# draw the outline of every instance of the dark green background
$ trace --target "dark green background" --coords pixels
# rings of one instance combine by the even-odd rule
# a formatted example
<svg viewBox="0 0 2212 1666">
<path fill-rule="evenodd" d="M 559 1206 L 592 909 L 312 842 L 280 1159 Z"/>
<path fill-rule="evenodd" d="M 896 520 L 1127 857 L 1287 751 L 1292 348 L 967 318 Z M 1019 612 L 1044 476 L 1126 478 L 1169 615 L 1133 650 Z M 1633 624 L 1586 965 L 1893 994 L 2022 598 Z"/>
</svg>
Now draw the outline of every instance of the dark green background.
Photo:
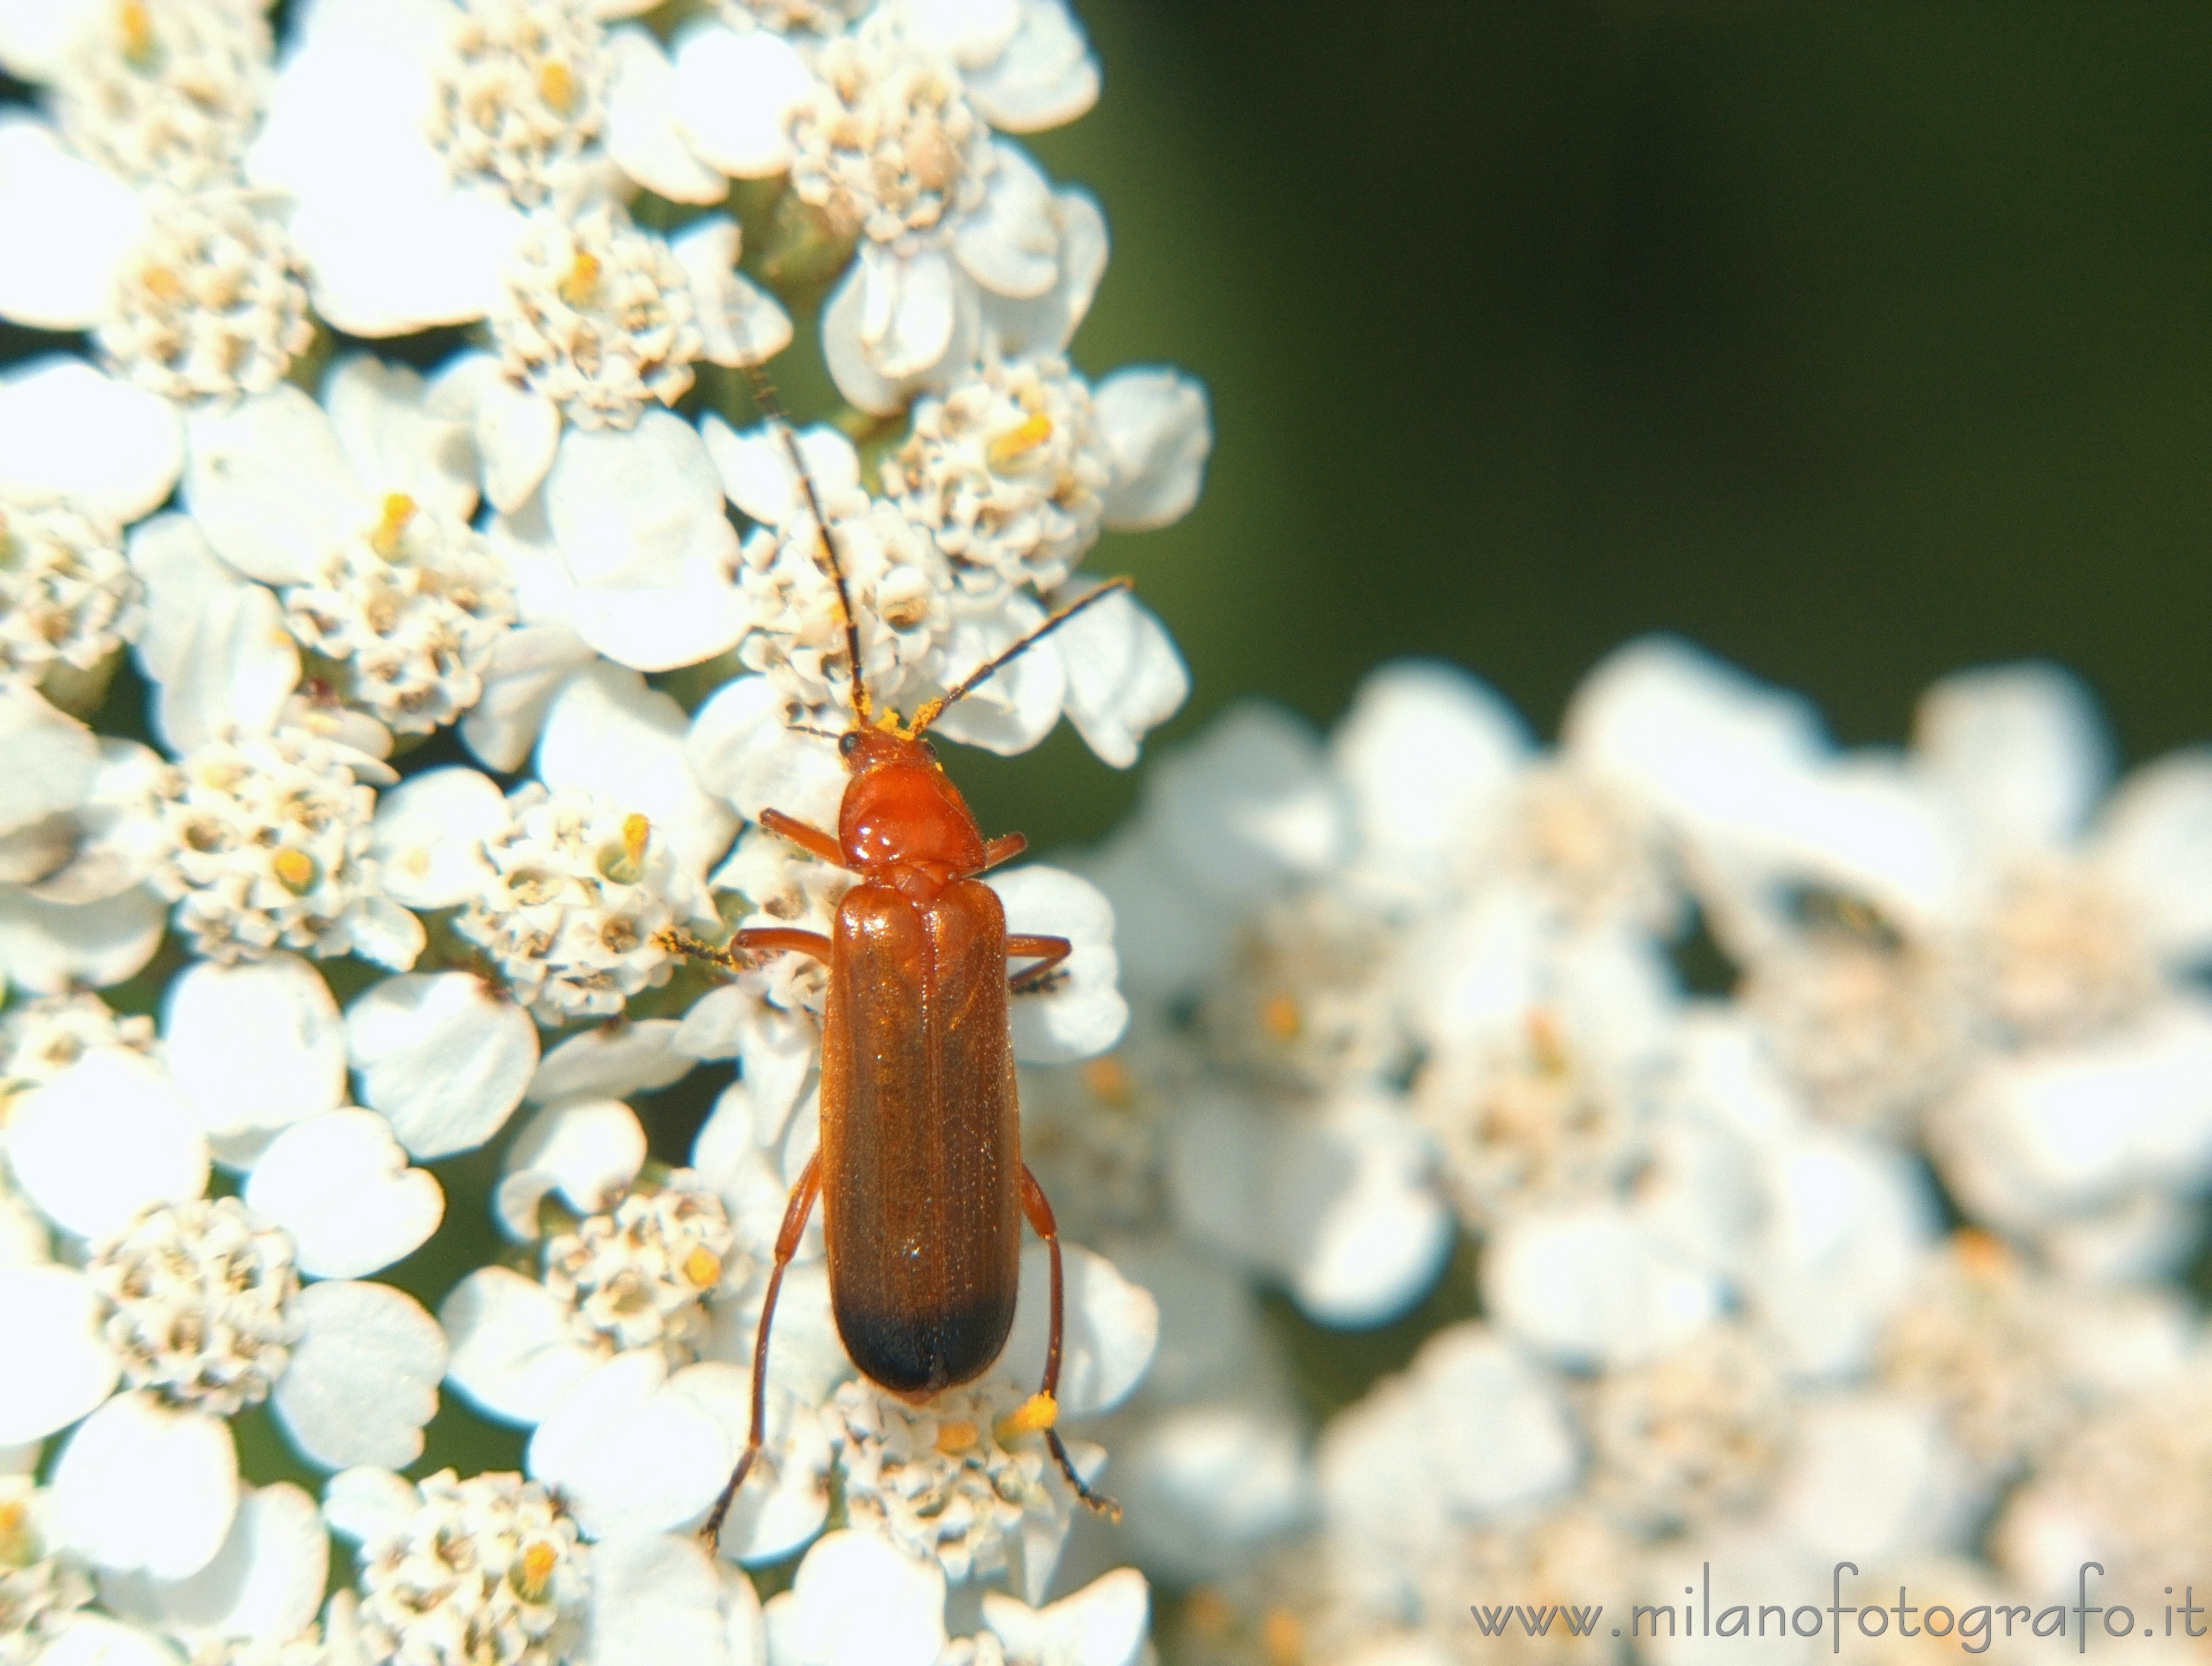
<svg viewBox="0 0 2212 1666">
<path fill-rule="evenodd" d="M 1134 359 L 1176 362 L 1211 385 L 1219 441 L 1201 508 L 1172 532 L 1109 539 L 1097 565 L 1133 571 L 1186 649 L 1196 684 L 1189 721 L 1253 690 L 1333 719 L 1365 666 L 1395 653 L 1443 654 L 1491 679 L 1548 734 L 1577 678 L 1623 638 L 1667 627 L 1816 697 L 1845 740 L 1899 739 L 1924 683 L 1965 663 L 2043 654 L 2079 667 L 2105 698 L 2125 753 L 2137 758 L 2212 730 L 2203 665 L 2212 612 L 2212 11 L 2199 4 L 1607 4 L 1076 0 L 1105 66 L 1105 98 L 1083 122 L 1033 142 L 1052 171 L 1097 191 L 1114 229 L 1114 262 L 1076 354 L 1094 374 Z M 988 826 L 1024 826 L 1047 845 L 1095 834 L 1133 792 L 1063 741 L 1049 755 L 969 770 Z"/>
</svg>

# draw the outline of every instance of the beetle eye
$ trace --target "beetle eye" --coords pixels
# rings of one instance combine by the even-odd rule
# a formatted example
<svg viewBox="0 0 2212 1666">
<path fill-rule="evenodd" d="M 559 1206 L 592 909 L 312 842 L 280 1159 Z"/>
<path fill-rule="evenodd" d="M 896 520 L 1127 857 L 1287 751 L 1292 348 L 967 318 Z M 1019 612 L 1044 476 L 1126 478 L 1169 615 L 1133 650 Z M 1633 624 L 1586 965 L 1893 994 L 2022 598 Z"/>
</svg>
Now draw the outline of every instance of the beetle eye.
<svg viewBox="0 0 2212 1666">
<path fill-rule="evenodd" d="M 839 738 L 838 746 L 841 754 L 849 757 L 859 749 L 860 737 L 857 732 L 848 731 Z"/>
</svg>

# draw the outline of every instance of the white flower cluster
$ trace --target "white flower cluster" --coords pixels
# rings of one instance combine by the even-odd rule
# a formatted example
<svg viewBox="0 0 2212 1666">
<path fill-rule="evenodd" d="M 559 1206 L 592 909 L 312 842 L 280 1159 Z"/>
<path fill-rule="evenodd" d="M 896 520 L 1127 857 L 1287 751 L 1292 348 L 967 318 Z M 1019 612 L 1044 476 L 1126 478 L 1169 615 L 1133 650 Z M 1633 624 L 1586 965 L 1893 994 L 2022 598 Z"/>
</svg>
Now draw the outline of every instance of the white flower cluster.
<svg viewBox="0 0 2212 1666">
<path fill-rule="evenodd" d="M 782 1274 L 763 1452 L 712 1554 L 695 1536 L 748 1438 L 754 1344 L 789 1196 L 819 1140 L 824 967 L 799 952 L 716 971 L 678 948 L 750 925 L 821 931 L 854 876 L 762 830 L 767 807 L 834 828 L 846 769 L 836 741 L 865 712 L 909 717 L 1102 581 L 1081 570 L 1106 531 L 1164 526 L 1195 503 L 1212 440 L 1203 390 L 1163 368 L 1085 380 L 1066 356 L 1106 263 L 1103 216 L 1006 137 L 1070 121 L 1098 96 L 1099 69 L 1064 0 L 0 0 L 0 320 L 64 338 L 0 378 L 0 1663 L 321 1666 L 1138 1661 L 1148 1651 L 1149 1586 L 1086 1551 L 1069 1595 L 1052 1584 L 1079 1507 L 1046 1438 L 1055 1428 L 1086 1479 L 1107 1460 L 1081 1433 L 1133 1392 L 1158 1329 L 1152 1298 L 1097 1252 L 1068 1243 L 1059 1396 L 1041 1402 L 1056 1268 L 1030 1246 L 1011 1341 L 980 1379 L 911 1405 L 859 1378 L 836 1335 L 818 1220 Z M 1160 623 L 1117 587 L 944 711 L 934 733 L 1009 753 L 1036 745 L 1064 714 L 1116 767 L 1182 702 L 1188 678 Z M 1014 932 L 1073 940 L 1059 976 L 1013 1002 L 1018 1056 L 1057 1062 L 1103 1053 L 1125 1025 L 1108 904 L 1077 877 L 1036 866 L 993 875 Z M 814 316 L 836 406 L 794 437 L 751 373 L 793 344 L 793 313 Z M 673 1090 L 713 1109 L 675 1168 L 648 1097 Z"/>
<path fill-rule="evenodd" d="M 1156 1291 L 1163 1316 L 1156 1371 L 1109 1430 L 1140 1566 L 1189 1590 L 1171 1650 L 1194 1662 L 1619 1660 L 1632 1605 L 1676 1603 L 1710 1564 L 1713 1603 L 1826 1602 L 1834 1561 L 1952 1604 L 2071 1602 L 2080 1560 L 2102 1559 L 2142 1616 L 2212 1540 L 2202 1499 L 2208 1345 L 2184 1277 L 2206 1229 L 2212 1122 L 2212 756 L 2178 753 L 2112 784 L 2108 742 L 2081 685 L 2039 664 L 1962 672 L 1926 692 L 1907 748 L 1839 751 L 1806 703 L 1668 639 L 1627 645 L 1589 674 L 1548 752 L 1482 684 L 1431 662 L 1382 667 L 1326 740 L 1273 708 L 1241 706 L 1153 770 L 1142 812 L 1085 866 L 1114 901 L 1132 1025 L 1122 1046 L 1025 1092 L 1026 1146 L 1073 1224 Z M 1417 1307 L 1434 1317 L 1403 1374 L 1320 1391 L 1304 1359 Z M 1598 1633 L 1506 1638 L 1469 1609 L 1603 1605 Z M 1304 1318 L 1269 1326 L 1261 1287 L 1285 1292 Z"/>
</svg>

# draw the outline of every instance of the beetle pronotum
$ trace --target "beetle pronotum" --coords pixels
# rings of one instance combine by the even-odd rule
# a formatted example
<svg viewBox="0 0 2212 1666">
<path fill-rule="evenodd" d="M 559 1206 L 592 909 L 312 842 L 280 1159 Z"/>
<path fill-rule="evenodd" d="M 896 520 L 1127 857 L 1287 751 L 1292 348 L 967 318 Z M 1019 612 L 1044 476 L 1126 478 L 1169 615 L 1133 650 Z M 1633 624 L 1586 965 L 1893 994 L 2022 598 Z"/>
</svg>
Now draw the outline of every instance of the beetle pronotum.
<svg viewBox="0 0 2212 1666">
<path fill-rule="evenodd" d="M 809 953 L 829 968 L 822 1031 L 819 1146 L 792 1189 L 776 1243 L 752 1360 L 750 1438 L 701 1534 L 712 1545 L 764 1440 L 766 1353 L 780 1284 L 818 1195 L 822 1207 L 833 1319 L 853 1363 L 878 1387 L 911 1403 L 981 1376 L 1001 1355 L 1015 1315 L 1024 1217 L 1050 1252 L 1049 1336 L 1041 1389 L 1010 1420 L 1017 1428 L 1042 1431 L 1054 1460 L 1079 1497 L 1109 1516 L 1119 1511 L 1079 1476 L 1054 1424 L 1062 1348 L 1063 1271 L 1054 1214 L 1021 1156 L 1008 995 L 1043 988 L 1072 948 L 1064 937 L 1007 934 L 1000 898 L 979 877 L 1026 848 L 1020 833 L 987 841 L 924 737 L 942 712 L 1084 608 L 1129 584 L 1118 579 L 1062 608 L 906 721 L 874 708 L 862 677 L 859 632 L 833 536 L 790 428 L 763 379 L 753 392 L 782 439 L 814 519 L 846 635 L 853 727 L 837 739 L 848 775 L 834 834 L 768 808 L 759 824 L 816 857 L 860 876 L 837 905 L 832 935 L 779 927 L 739 929 L 723 949 L 673 933 L 669 946 L 736 970 L 763 952 Z M 1010 977 L 1009 958 L 1034 962 Z"/>
</svg>

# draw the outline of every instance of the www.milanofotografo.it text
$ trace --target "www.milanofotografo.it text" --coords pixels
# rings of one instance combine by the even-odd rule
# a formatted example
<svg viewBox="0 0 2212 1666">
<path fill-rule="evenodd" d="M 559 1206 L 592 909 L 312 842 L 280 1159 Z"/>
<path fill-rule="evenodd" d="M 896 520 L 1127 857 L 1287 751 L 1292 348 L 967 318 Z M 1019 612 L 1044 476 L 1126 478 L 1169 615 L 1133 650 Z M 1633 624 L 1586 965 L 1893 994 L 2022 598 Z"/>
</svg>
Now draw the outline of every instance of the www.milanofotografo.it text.
<svg viewBox="0 0 2212 1666">
<path fill-rule="evenodd" d="M 1887 1636 L 1954 1638 L 1966 1654 L 1983 1654 L 1997 1638 L 2068 1639 L 2083 1654 L 2096 1631 L 2107 1639 L 2204 1637 L 2212 1633 L 2212 1608 L 2195 1602 L 2193 1584 L 2163 1587 L 2164 1602 L 2137 1608 L 2124 1602 L 2092 1601 L 2092 1582 L 2106 1576 L 2102 1563 L 2081 1564 L 2077 1598 L 2072 1604 L 1980 1602 L 1963 1606 L 1913 1602 L 1908 1587 L 1899 1585 L 1894 1602 L 1844 1602 L 1846 1576 L 1858 1577 L 1858 1565 L 1844 1560 L 1834 1565 L 1830 1600 L 1826 1604 L 1714 1602 L 1711 1564 L 1702 1565 L 1703 1585 L 1685 1585 L 1683 1603 L 1636 1603 L 1627 1610 L 1627 1624 L 1606 1626 L 1611 1636 L 1784 1639 L 1827 1637 L 1838 1654 L 1852 1634 L 1871 1640 Z M 1603 1604 L 1470 1603 L 1473 1620 L 1483 1636 L 1553 1637 L 1570 1641 L 1597 1633 L 1605 1621 Z"/>
</svg>

